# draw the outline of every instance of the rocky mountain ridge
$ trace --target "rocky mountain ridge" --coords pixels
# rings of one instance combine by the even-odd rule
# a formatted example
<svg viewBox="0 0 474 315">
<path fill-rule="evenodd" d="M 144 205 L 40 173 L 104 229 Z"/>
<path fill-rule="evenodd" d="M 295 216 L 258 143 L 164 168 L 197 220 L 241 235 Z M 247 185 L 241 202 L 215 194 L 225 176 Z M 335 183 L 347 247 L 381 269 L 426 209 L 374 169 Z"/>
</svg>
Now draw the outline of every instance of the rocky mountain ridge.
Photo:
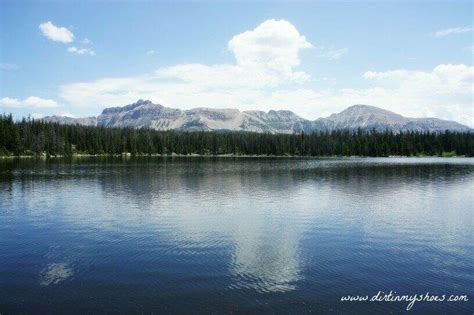
<svg viewBox="0 0 474 315">
<path fill-rule="evenodd" d="M 333 114 L 328 117 L 317 119 L 313 121 L 305 119 L 290 111 L 282 110 L 271 110 L 267 112 L 255 110 L 241 111 L 234 109 L 197 108 L 188 110 L 183 110 L 166 107 L 146 100 L 140 100 L 135 103 L 120 107 L 112 107 L 104 109 L 98 117 L 76 118 L 60 116 L 52 116 L 44 117 L 43 120 L 65 124 L 77 124 L 89 126 L 151 128 L 157 130 L 170 130 L 203 131 L 221 130 L 278 133 L 295 133 L 345 129 L 352 130 L 358 129 L 383 131 L 388 130 L 395 132 L 407 131 L 436 132 L 442 132 L 446 130 L 462 132 L 472 131 L 472 129 L 456 122 L 432 118 L 409 118 L 371 105 L 353 105 L 341 112 Z"/>
</svg>

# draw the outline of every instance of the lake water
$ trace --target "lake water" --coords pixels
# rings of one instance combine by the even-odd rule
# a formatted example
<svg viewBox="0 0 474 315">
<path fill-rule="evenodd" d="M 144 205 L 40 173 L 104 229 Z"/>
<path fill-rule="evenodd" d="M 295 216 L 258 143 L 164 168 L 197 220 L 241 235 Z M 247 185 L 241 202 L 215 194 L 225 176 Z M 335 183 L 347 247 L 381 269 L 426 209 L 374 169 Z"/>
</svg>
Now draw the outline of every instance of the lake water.
<svg viewBox="0 0 474 315">
<path fill-rule="evenodd" d="M 398 294 L 467 295 L 469 302 L 417 302 L 410 312 L 472 314 L 474 297 L 473 226 L 474 184 L 474 159 L 388 158 L 372 159 L 196 158 L 148 158 L 126 160 L 92 159 L 71 162 L 59 161 L 2 161 L 0 167 L 0 313 L 37 312 L 59 313 L 110 312 L 235 313 L 258 312 L 297 313 L 400 313 L 406 310 L 407 302 L 341 302 L 341 297 L 348 295 L 375 295 L 379 291 L 394 291 Z"/>
</svg>

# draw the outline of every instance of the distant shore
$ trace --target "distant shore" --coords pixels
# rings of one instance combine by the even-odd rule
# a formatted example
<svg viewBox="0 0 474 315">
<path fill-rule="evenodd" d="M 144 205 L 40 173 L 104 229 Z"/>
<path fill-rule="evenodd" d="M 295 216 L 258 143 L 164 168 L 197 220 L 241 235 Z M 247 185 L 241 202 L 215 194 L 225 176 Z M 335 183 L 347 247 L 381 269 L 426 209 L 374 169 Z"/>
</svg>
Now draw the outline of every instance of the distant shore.
<svg viewBox="0 0 474 315">
<path fill-rule="evenodd" d="M 228 154 L 218 154 L 214 155 L 198 154 L 174 154 L 176 153 L 168 154 L 133 154 L 129 153 L 115 154 L 73 154 L 69 156 L 61 155 L 48 155 L 44 154 L 40 155 L 16 155 L 0 156 L 0 159 L 9 159 L 7 160 L 16 159 L 65 159 L 96 158 L 119 158 L 128 159 L 138 157 L 181 157 L 190 158 L 197 157 L 242 158 L 321 158 L 425 158 L 470 158 L 464 155 L 457 155 L 447 152 L 442 155 L 418 155 L 406 156 L 400 155 L 378 156 L 346 156 L 342 155 L 322 156 L 296 155 L 250 155 Z"/>
</svg>

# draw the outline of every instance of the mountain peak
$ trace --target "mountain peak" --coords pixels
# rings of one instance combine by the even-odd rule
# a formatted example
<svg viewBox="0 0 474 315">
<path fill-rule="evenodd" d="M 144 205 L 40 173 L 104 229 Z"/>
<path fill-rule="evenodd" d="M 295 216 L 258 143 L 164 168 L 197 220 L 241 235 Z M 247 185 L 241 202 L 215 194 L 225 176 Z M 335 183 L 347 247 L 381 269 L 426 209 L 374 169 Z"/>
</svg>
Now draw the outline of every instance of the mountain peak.
<svg viewBox="0 0 474 315">
<path fill-rule="evenodd" d="M 383 109 L 382 108 L 371 105 L 360 104 L 357 104 L 350 106 L 338 114 L 349 113 L 372 113 L 396 115 L 400 116 L 402 116 L 391 111 Z"/>
<path fill-rule="evenodd" d="M 403 130 L 404 127 L 409 120 L 401 115 L 395 113 L 381 108 L 369 105 L 358 104 L 349 107 L 339 113 L 333 114 L 326 119 L 330 121 L 334 124 L 334 129 L 358 129 L 356 128 L 375 129 L 382 131 L 387 129 L 394 130 Z"/>
<path fill-rule="evenodd" d="M 134 104 L 139 105 L 148 104 L 152 104 L 152 102 L 153 101 L 140 99 Z"/>
<path fill-rule="evenodd" d="M 119 106 L 106 108 L 103 110 L 102 114 L 109 114 L 123 112 L 127 112 L 136 109 L 137 107 L 144 106 L 151 106 L 155 107 L 162 108 L 163 106 L 159 104 L 153 104 L 152 101 L 148 100 L 139 99 L 137 102 L 123 106 Z"/>
</svg>

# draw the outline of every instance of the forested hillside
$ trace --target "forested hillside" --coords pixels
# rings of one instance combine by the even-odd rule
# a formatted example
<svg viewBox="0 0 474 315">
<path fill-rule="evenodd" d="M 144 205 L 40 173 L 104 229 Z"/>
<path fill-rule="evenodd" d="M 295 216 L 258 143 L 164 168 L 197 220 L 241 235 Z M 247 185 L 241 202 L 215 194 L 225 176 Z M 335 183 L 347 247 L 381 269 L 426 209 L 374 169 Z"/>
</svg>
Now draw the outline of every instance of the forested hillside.
<svg viewBox="0 0 474 315">
<path fill-rule="evenodd" d="M 445 155 L 459 155 L 474 156 L 474 134 L 450 132 L 438 133 L 429 133 L 409 132 L 401 133 L 366 131 L 359 130 L 354 132 L 344 130 L 328 132 L 320 132 L 309 134 L 277 134 L 242 132 L 202 132 L 158 131 L 149 129 L 115 128 L 96 127 L 75 125 L 64 125 L 31 119 L 24 119 L 20 121 L 14 121 L 11 115 L 1 115 L 0 120 L 0 155 L 6 156 L 17 155 L 59 155 L 70 156 L 74 154 L 120 154 L 125 152 L 133 154 L 198 154 L 215 155 L 219 154 L 260 155 L 351 156 L 428 155 L 432 156 Z"/>
</svg>

